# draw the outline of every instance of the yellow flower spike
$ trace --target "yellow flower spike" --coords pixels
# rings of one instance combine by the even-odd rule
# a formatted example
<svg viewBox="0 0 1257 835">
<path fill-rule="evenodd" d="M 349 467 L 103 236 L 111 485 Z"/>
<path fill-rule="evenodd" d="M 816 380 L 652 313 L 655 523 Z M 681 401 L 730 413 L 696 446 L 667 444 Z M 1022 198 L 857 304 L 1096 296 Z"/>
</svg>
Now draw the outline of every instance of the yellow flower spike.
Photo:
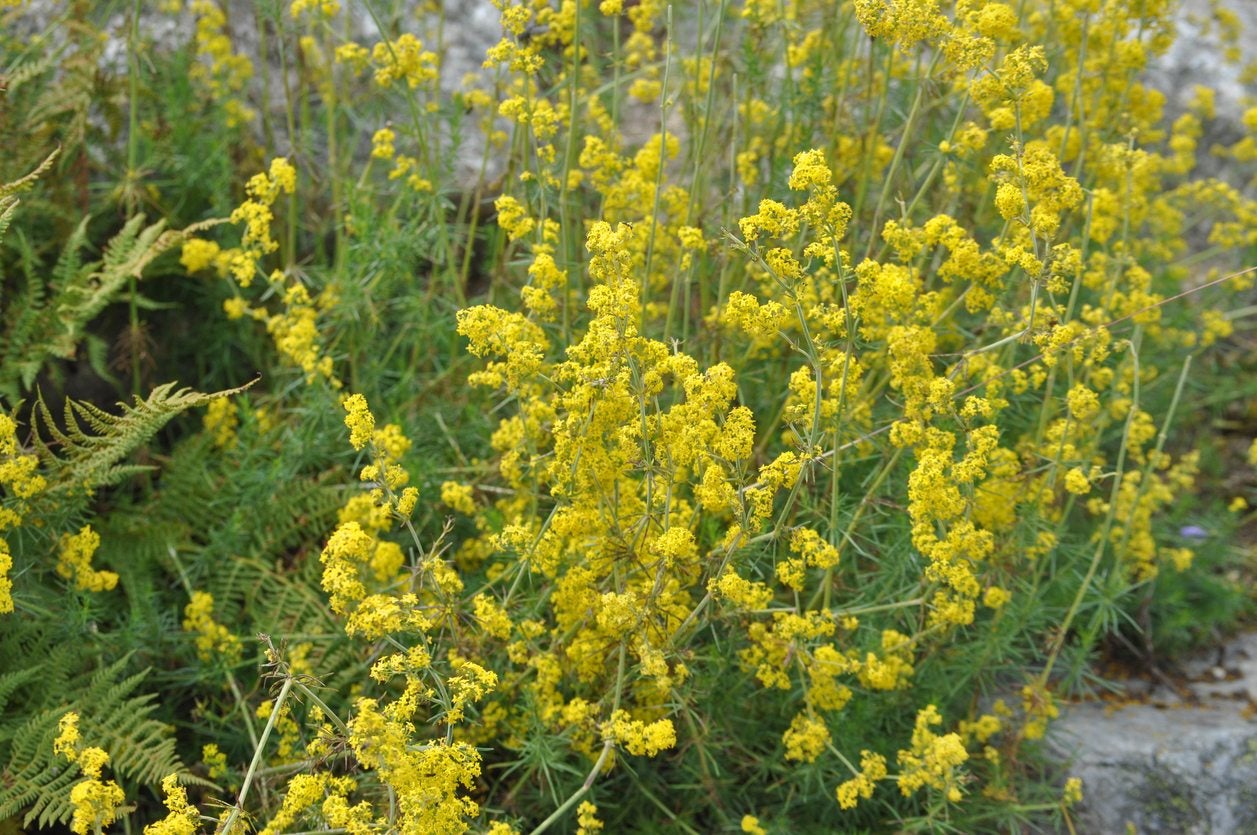
<svg viewBox="0 0 1257 835">
<path fill-rule="evenodd" d="M 224 625 L 215 621 L 213 617 L 214 599 L 209 593 L 201 591 L 193 591 L 190 602 L 184 608 L 183 631 L 196 633 L 195 643 L 198 657 L 203 661 L 208 662 L 220 657 L 229 667 L 237 661 L 243 647 L 241 640 Z"/>
<path fill-rule="evenodd" d="M 225 777 L 228 772 L 226 754 L 220 750 L 216 743 L 207 743 L 202 748 L 202 761 L 207 769 L 207 774 L 212 781 Z"/>
<path fill-rule="evenodd" d="M 1066 782 L 1062 795 L 1062 804 L 1066 806 L 1073 806 L 1080 802 L 1083 798 L 1083 783 L 1081 778 L 1075 777 L 1071 777 Z"/>
<path fill-rule="evenodd" d="M 406 487 L 403 491 L 397 503 L 396 511 L 399 516 L 404 519 L 410 518 L 415 510 L 419 497 L 419 492 L 417 488 L 411 487 Z"/>
<path fill-rule="evenodd" d="M 14 611 L 14 604 L 12 596 L 12 581 L 9 574 L 13 566 L 13 561 L 7 540 L 0 536 L 0 614 L 6 614 Z"/>
<path fill-rule="evenodd" d="M 347 395 L 342 400 L 342 406 L 347 412 L 344 422 L 350 430 L 350 442 L 355 450 L 361 450 L 370 442 L 374 435 L 375 429 L 375 419 L 370 411 L 365 397 L 360 394 Z"/>
<path fill-rule="evenodd" d="M 172 774 L 163 779 L 162 786 L 166 806 L 170 813 L 163 819 L 145 827 L 143 835 L 192 835 L 199 831 L 200 814 L 197 808 L 188 802 L 186 790 L 178 784 L 178 775 Z"/>
<path fill-rule="evenodd" d="M 90 564 L 91 559 L 100 545 L 100 536 L 87 524 L 76 534 L 66 534 L 61 537 L 58 562 L 56 570 L 59 575 L 67 579 L 73 578 L 76 586 L 79 590 L 96 592 L 109 591 L 117 587 L 118 575 L 113 572 L 93 569 Z"/>
<path fill-rule="evenodd" d="M 80 739 L 79 726 L 79 715 L 75 712 L 68 712 L 61 717 L 58 727 L 59 731 L 58 735 L 54 742 L 53 750 L 55 755 L 66 757 L 69 761 L 74 762 L 78 760 Z"/>
<path fill-rule="evenodd" d="M 603 822 L 597 818 L 597 805 L 589 801 L 584 801 L 577 807 L 578 825 L 577 835 L 592 835 L 603 830 Z"/>
</svg>

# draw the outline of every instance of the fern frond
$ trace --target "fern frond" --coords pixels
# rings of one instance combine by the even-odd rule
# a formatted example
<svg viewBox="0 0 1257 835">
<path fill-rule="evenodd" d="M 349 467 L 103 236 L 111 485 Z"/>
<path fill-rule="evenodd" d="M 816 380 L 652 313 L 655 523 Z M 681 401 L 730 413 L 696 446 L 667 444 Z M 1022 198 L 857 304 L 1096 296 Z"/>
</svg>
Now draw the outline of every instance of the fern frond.
<svg viewBox="0 0 1257 835">
<path fill-rule="evenodd" d="M 52 309 L 52 321 L 60 324 L 59 332 L 50 333 L 43 347 L 47 354 L 65 358 L 72 357 L 83 332 L 83 327 L 111 302 L 131 278 L 139 278 L 142 267 L 174 244 L 179 235 L 162 237 L 166 222 L 160 221 L 141 230 L 145 216 L 137 215 L 129 220 L 118 234 L 107 244 L 102 262 L 85 274 L 82 270 L 71 280 L 61 285 Z M 38 370 L 36 366 L 31 373 L 31 379 Z"/>
<path fill-rule="evenodd" d="M 10 225 L 17 206 L 20 201 L 14 196 L 9 195 L 0 197 L 0 240 L 2 240 Z"/>
<path fill-rule="evenodd" d="M 60 152 L 60 147 L 52 151 L 39 166 L 26 175 L 12 182 L 5 184 L 0 184 L 0 198 L 11 196 L 31 187 L 38 179 L 50 170 Z"/>
<path fill-rule="evenodd" d="M 21 201 L 15 195 L 29 188 L 44 174 L 51 168 L 55 160 L 60 153 L 60 148 L 57 148 L 38 166 L 34 170 L 22 177 L 10 183 L 0 183 L 0 239 L 2 239 L 11 223 L 17 207 Z"/>
<path fill-rule="evenodd" d="M 40 677 L 40 670 L 36 666 L 24 669 L 0 674 L 0 715 L 2 715 L 14 693 Z"/>
<path fill-rule="evenodd" d="M 8 96 L 12 96 L 23 86 L 32 80 L 41 76 L 57 66 L 61 57 L 59 52 L 47 52 L 31 60 L 18 64 L 11 69 L 5 71 L 3 78 Z"/>
<path fill-rule="evenodd" d="M 164 220 L 145 227 L 143 215 L 136 215 L 109 241 L 100 261 L 82 265 L 79 253 L 86 241 L 86 218 L 64 247 L 48 287 L 54 295 L 44 304 L 45 288 L 32 280 L 7 312 L 7 342 L 0 360 L 0 392 L 16 397 L 20 386 L 28 389 L 49 357 L 72 358 L 84 335 L 87 324 L 118 297 L 130 280 L 141 278 L 145 268 L 155 259 L 200 231 L 222 221 L 214 220 L 198 223 L 178 231 L 166 230 Z"/>
<path fill-rule="evenodd" d="M 53 270 L 48 286 L 53 288 L 70 287 L 80 274 L 83 267 L 81 252 L 87 241 L 87 229 L 90 217 L 84 217 L 67 240 Z M 39 299 L 42 303 L 42 292 Z"/>
<path fill-rule="evenodd" d="M 239 393 L 254 385 L 252 381 L 242 386 L 210 394 L 197 392 L 185 387 L 176 390 L 174 382 L 163 384 L 154 389 L 145 401 L 136 396 L 134 404 L 119 403 L 122 412 L 115 415 L 90 404 L 67 399 L 64 412 L 65 432 L 58 428 L 42 395 L 37 398 L 33 421 L 40 427 L 37 435 L 46 435 L 50 440 L 39 437 L 36 442 L 46 463 L 45 473 L 48 483 L 47 496 L 116 484 L 130 475 L 150 469 L 139 465 L 124 465 L 119 463 L 134 450 L 145 443 L 172 418 L 187 409 L 204 405 L 214 399 Z"/>
<path fill-rule="evenodd" d="M 76 689 L 73 703 L 44 708 L 29 717 L 15 732 L 7 763 L 0 775 L 0 820 L 24 812 L 24 824 L 43 827 L 68 821 L 72 813 L 68 790 L 79 778 L 77 770 L 51 751 L 60 717 L 70 710 L 77 711 L 84 740 L 109 752 L 112 772 L 123 780 L 155 787 L 167 773 L 186 775 L 186 770 L 175 752 L 172 728 L 150 717 L 157 707 L 154 693 L 133 695 L 147 676 L 147 670 L 124 676 L 130 654 L 98 670 Z"/>
</svg>

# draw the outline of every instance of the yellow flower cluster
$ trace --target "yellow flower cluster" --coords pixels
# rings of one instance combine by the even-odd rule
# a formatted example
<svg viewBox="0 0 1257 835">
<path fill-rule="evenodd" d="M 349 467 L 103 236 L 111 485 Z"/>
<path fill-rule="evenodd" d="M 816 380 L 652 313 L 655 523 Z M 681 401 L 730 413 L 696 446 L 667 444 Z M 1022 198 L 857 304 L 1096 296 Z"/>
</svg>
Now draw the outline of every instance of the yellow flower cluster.
<svg viewBox="0 0 1257 835">
<path fill-rule="evenodd" d="M 205 662 L 221 659 L 229 666 L 238 661 L 243 648 L 240 638 L 232 633 L 225 625 L 214 620 L 213 616 L 214 604 L 213 596 L 207 592 L 193 591 L 190 602 L 185 606 L 182 626 L 185 632 L 196 633 L 195 643 L 198 657 Z"/>
<path fill-rule="evenodd" d="M 295 20 L 307 16 L 316 16 L 328 19 L 333 18 L 340 10 L 339 0 L 292 0 L 289 6 L 289 14 Z"/>
<path fill-rule="evenodd" d="M 193 835 L 200 830 L 200 814 L 197 808 L 189 802 L 186 791 L 178 782 L 178 775 L 171 774 L 162 779 L 162 787 L 165 798 L 164 802 L 170 813 L 164 818 L 144 828 L 144 835 Z"/>
<path fill-rule="evenodd" d="M 193 66 L 192 76 L 206 84 L 211 99 L 220 102 L 224 109 L 227 126 L 233 128 L 248 124 L 256 118 L 256 112 L 245 103 L 242 93 L 253 72 L 252 62 L 244 55 L 234 52 L 227 28 L 227 19 L 219 4 L 211 0 L 193 0 L 189 7 L 196 20 L 196 49 L 201 61 Z"/>
<path fill-rule="evenodd" d="M 115 588 L 119 578 L 115 572 L 92 569 L 90 562 L 100 544 L 100 536 L 87 524 L 76 534 L 66 534 L 61 537 L 57 573 L 67 579 L 73 579 L 76 587 L 81 590 L 97 592 L 109 591 Z"/>
<path fill-rule="evenodd" d="M 898 751 L 898 762 L 900 770 L 897 780 L 901 793 L 907 797 L 926 786 L 941 791 L 949 802 L 955 803 L 960 801 L 962 796 L 957 769 L 968 760 L 969 756 L 959 734 L 953 733 L 938 735 L 930 728 L 941 723 L 942 719 L 934 705 L 929 705 L 918 713 L 914 729 L 911 748 Z"/>
<path fill-rule="evenodd" d="M 230 398 L 222 397 L 211 401 L 207 408 L 203 423 L 204 428 L 213 439 L 215 446 L 224 449 L 234 448 L 238 444 L 237 431 L 239 424 L 239 418 L 235 404 Z"/>
<path fill-rule="evenodd" d="M 655 757 L 659 752 L 676 746 L 676 732 L 670 720 L 662 719 L 647 723 L 637 719 L 633 719 L 627 711 L 619 710 L 614 712 L 602 728 L 604 736 L 615 741 L 633 755 Z"/>
<path fill-rule="evenodd" d="M 45 489 L 47 481 L 37 471 L 39 464 L 37 455 L 22 453 L 17 437 L 17 423 L 7 414 L 0 411 L 0 485 L 6 493 L 6 505 L 0 508 L 0 532 L 17 526 L 26 512 L 28 500 Z"/>
<path fill-rule="evenodd" d="M 53 747 L 54 753 L 76 764 L 84 778 L 71 787 L 70 798 L 74 810 L 70 829 L 77 835 L 86 835 L 91 831 L 99 832 L 115 821 L 119 809 L 125 801 L 125 795 L 121 787 L 113 780 L 102 780 L 102 770 L 109 762 L 109 754 L 97 747 L 84 747 L 81 742 L 78 725 L 80 716 L 72 711 L 63 715 L 59 723 L 59 732 Z"/>
<path fill-rule="evenodd" d="M 7 539 L 1 534 L 20 525 L 28 510 L 28 501 L 47 487 L 46 479 L 37 472 L 39 464 L 38 456 L 22 453 L 17 437 L 17 423 L 6 413 L 0 410 L 0 495 L 3 502 L 0 506 L 0 614 L 10 613 L 14 611 L 10 573 L 13 567 L 13 558 Z"/>
<path fill-rule="evenodd" d="M 231 277 L 238 293 L 224 302 L 224 309 L 229 319 L 237 319 L 247 315 L 264 323 L 280 355 L 303 372 L 308 384 L 320 379 L 336 389 L 343 385 L 335 375 L 333 357 L 323 352 L 318 325 L 319 314 L 335 301 L 335 293 L 325 293 L 315 298 L 300 278 L 275 269 L 268 274 L 262 269 L 262 260 L 279 249 L 279 245 L 271 236 L 271 226 L 274 221 L 273 206 L 280 196 L 294 194 L 296 187 L 296 171 L 286 158 L 278 157 L 272 160 L 267 171 L 255 174 L 246 185 L 247 198 L 232 212 L 231 221 L 244 226 L 240 246 L 224 249 L 214 242 L 193 238 L 184 243 L 180 262 L 191 273 L 213 267 L 220 277 Z M 266 296 L 277 296 L 283 304 L 280 313 L 268 314 L 264 308 L 251 308 L 238 291 L 249 288 L 259 273 L 267 276 Z M 219 421 L 226 416 L 215 412 L 214 417 L 221 445 L 231 443 L 227 425 Z M 211 405 L 211 411 L 228 407 Z"/>
</svg>

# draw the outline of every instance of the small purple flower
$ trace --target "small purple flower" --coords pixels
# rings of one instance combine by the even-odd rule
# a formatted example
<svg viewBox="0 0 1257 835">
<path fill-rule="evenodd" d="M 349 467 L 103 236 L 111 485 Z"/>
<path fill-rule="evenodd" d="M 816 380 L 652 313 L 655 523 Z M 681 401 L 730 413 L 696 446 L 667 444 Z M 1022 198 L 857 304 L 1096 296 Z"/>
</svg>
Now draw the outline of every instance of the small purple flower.
<svg viewBox="0 0 1257 835">
<path fill-rule="evenodd" d="M 1188 525 L 1180 528 L 1179 535 L 1187 539 L 1200 540 L 1208 539 L 1209 532 L 1201 526 L 1195 525 Z"/>
</svg>

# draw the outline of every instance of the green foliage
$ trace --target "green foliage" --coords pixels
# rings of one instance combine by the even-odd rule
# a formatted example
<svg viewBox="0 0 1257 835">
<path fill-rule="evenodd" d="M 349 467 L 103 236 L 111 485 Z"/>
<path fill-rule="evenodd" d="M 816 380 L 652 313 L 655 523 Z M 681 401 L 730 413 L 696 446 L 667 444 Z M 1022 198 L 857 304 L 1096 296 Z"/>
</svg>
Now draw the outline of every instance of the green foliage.
<svg viewBox="0 0 1257 835">
<path fill-rule="evenodd" d="M 0 494 L 22 526 L 0 531 L 13 555 L 16 612 L 0 623 L 0 816 L 48 827 L 66 821 L 76 775 L 51 753 L 57 721 L 69 709 L 82 714 L 85 742 L 108 750 L 139 827 L 166 814 L 154 800 L 168 771 L 192 787 L 202 811 L 237 801 L 261 825 L 278 810 L 292 774 L 353 774 L 381 816 L 395 813 L 397 791 L 380 769 L 359 768 L 342 721 L 359 714 L 361 693 L 413 711 L 397 724 L 409 755 L 466 738 L 483 767 L 459 792 L 492 820 L 575 829 L 572 798 L 596 799 L 607 831 L 734 831 L 748 810 L 771 832 L 1012 832 L 1065 826 L 1060 775 L 1050 770 L 1025 729 L 1048 712 L 1032 715 L 1018 688 L 1034 680 L 1050 696 L 1101 685 L 1091 667 L 1111 637 L 1174 652 L 1243 621 L 1245 564 L 1238 551 L 1199 548 L 1192 571 L 1169 570 L 1178 517 L 1135 522 L 1141 499 L 1166 480 L 1184 419 L 1175 384 L 1183 355 L 1244 326 L 1244 309 L 1222 312 L 1177 245 L 1179 217 L 1197 208 L 1217 230 L 1243 216 L 1239 194 L 1191 191 L 1196 123 L 1163 124 L 1135 70 L 1086 73 L 1076 89 L 1062 83 L 1092 58 L 1094 39 L 1129 49 L 1133 68 L 1161 25 L 1159 6 L 1136 21 L 1118 3 L 1087 17 L 1092 39 L 1037 13 L 1048 3 L 985 6 L 991 17 L 962 21 L 955 3 L 566 3 L 506 39 L 543 64 L 530 78 L 507 60 L 452 98 L 418 74 L 386 89 L 379 72 L 402 42 L 364 43 L 366 57 L 333 58 L 353 29 L 316 18 L 334 4 L 261 3 L 252 18 L 217 19 L 222 2 L 185 3 L 186 43 L 80 3 L 23 43 L 0 31 L 0 397 L 25 425 L 17 453 L 37 456 L 46 487 L 28 502 Z M 362 392 L 413 444 L 388 463 L 404 467 L 421 499 L 404 527 L 393 530 L 406 560 L 371 589 L 388 602 L 432 616 L 425 626 L 363 642 L 345 634 L 345 618 L 328 607 L 328 535 L 348 517 L 347 502 L 377 485 L 345 444 L 341 397 Z M 916 715 L 937 706 L 949 734 L 1002 699 L 1010 703 L 991 753 L 967 737 L 969 761 L 938 787 L 907 797 L 891 783 Z M 983 473 L 953 484 L 964 513 L 934 519 L 909 484 L 935 448 L 886 442 L 893 424 L 918 421 L 963 454 L 977 428 L 997 428 L 1006 477 Z M 795 153 L 812 147 L 853 214 L 831 241 L 817 208 L 798 235 L 747 236 L 738 225 L 760 199 L 805 200 L 788 185 Z M 718 454 L 660 431 L 724 363 L 734 370 L 729 403 L 754 414 L 747 453 Z M 845 679 L 856 692 L 845 708 L 815 708 L 807 668 L 821 645 L 841 646 L 856 665 L 888 656 L 883 629 L 909 636 L 912 673 L 888 689 Z M 723 545 L 734 511 L 709 511 L 695 498 L 700 467 L 718 459 L 736 502 L 744 501 L 767 464 L 783 451 L 799 452 L 797 479 L 774 497 L 736 546 Z M 506 344 L 499 367 L 537 356 L 519 389 L 472 388 L 483 371 L 454 322 L 470 298 L 509 310 L 486 334 Z M 790 680 L 776 690 L 738 652 L 778 613 L 826 614 L 838 637 L 793 640 L 774 664 Z M 653 760 L 625 753 L 593 769 L 613 705 L 669 719 L 679 743 Z M 963 73 L 946 50 L 867 11 L 885 6 L 941 11 L 992 51 Z M 90 523 L 103 540 L 92 560 L 119 576 L 114 590 L 84 592 L 56 571 L 59 537 Z M 467 659 L 499 676 L 497 692 L 444 725 L 449 674 Z M 586 249 L 591 220 L 625 221 L 622 286 L 595 275 Z M 873 797 L 839 812 L 834 789 L 857 773 L 862 750 L 885 756 L 893 772 Z M 794 586 L 779 583 L 797 527 L 842 553 Z M 664 528 L 687 528 L 697 546 L 681 579 L 643 568 Z M 371 682 L 372 665 L 431 640 L 433 666 L 405 692 L 397 680 Z M 616 335 L 655 353 L 597 355 L 589 304 L 627 303 Z M 833 743 L 810 762 L 786 759 L 792 717 L 821 716 Z M 949 527 L 974 520 L 994 544 L 977 556 L 929 556 Z M 629 593 L 674 607 L 599 635 L 599 617 Z M 750 610 L 709 590 L 726 569 L 772 590 L 767 606 Z M 952 567 L 973 574 L 968 614 L 934 620 Z M 508 128 L 470 182 L 454 179 L 461 144 Z M 389 39 L 420 25 L 405 3 L 370 3 L 365 12 Z M 298 187 L 264 201 L 253 179 L 281 154 L 294 166 Z M 565 627 L 554 603 L 577 570 L 598 564 Z M 478 591 L 507 611 L 509 639 L 488 635 L 473 605 Z M 1079 426 L 1063 394 L 1077 383 L 1093 387 L 1104 406 Z M 730 313 L 731 292 L 781 306 L 743 328 Z M 1232 230 L 1205 254 L 1225 269 L 1252 260 Z M 1002 66 L 1019 44 L 1046 40 L 1046 66 Z M 655 691 L 638 648 L 656 640 L 670 685 Z M 1152 581 L 1123 564 L 1131 537 L 1151 543 L 1143 568 L 1161 568 Z M 194 240 L 214 253 L 188 275 L 170 252 Z M 493 198 L 511 194 L 533 229 L 516 234 Z M 270 725 L 257 708 L 292 686 L 289 716 Z M 222 219 L 244 202 L 275 242 Z M 536 549 L 562 521 L 551 574 L 536 569 Z M 98 390 L 89 397 L 47 384 L 75 370 Z M 858 385 L 834 394 L 845 357 L 862 363 Z M 884 357 L 884 325 L 921 327 Z M 442 499 L 444 482 L 469 489 L 475 513 Z M 976 102 L 969 84 L 1026 75 Z M 230 755 L 219 776 L 200 746 L 211 740 Z M 212 619 L 194 622 L 189 605 L 212 596 Z M 304 351 L 329 363 L 322 376 L 294 361 Z M 290 828 L 333 827 L 316 808 Z M 394 133 L 395 150 L 373 153 L 377 130 Z M 955 217 L 957 234 L 941 246 L 935 228 Z M 586 479 L 590 460 L 630 450 Z M 445 21 L 436 18 L 426 48 L 440 49 Z M 585 702 L 591 714 L 569 724 L 562 711 Z M 1080 183 L 1077 205 L 1046 205 Z M 1079 348 L 1103 330 L 1104 357 Z M 1090 491 L 1062 488 L 1068 467 Z M 1218 382 L 1218 399 L 1253 386 Z M 767 268 L 798 260 L 789 280 Z"/>
<path fill-rule="evenodd" d="M 0 644 L 0 659 L 27 658 L 26 666 L 14 667 L 0 679 L 0 694 L 20 697 L 23 703 L 18 711 L 7 705 L 0 716 L 0 819 L 24 812 L 24 825 L 43 827 L 68 821 L 73 811 L 68 788 L 79 779 L 77 769 L 52 752 L 59 719 L 70 710 L 79 713 L 85 734 L 110 753 L 112 769 L 120 778 L 135 784 L 157 785 L 167 774 L 178 774 L 184 782 L 192 778 L 178 758 L 171 726 L 153 717 L 159 706 L 156 693 L 142 689 L 149 671 L 128 672 L 133 665 L 129 654 L 89 672 L 77 668 L 84 654 L 78 648 L 41 645 L 29 634 L 23 640 L 8 634 Z"/>
<path fill-rule="evenodd" d="M 200 393 L 187 388 L 175 389 L 176 383 L 172 382 L 155 387 L 146 399 L 135 398 L 134 404 L 119 403 L 121 413 L 113 414 L 93 405 L 66 399 L 63 413 L 64 429 L 59 426 L 42 397 L 37 402 L 37 424 L 47 437 L 36 436 L 36 443 L 48 465 L 49 494 L 55 495 L 114 485 L 149 468 L 142 465 L 129 465 L 120 463 L 136 449 L 147 442 L 171 419 L 182 412 L 243 391 L 251 384 L 211 394 Z"/>
<path fill-rule="evenodd" d="M 73 359 L 85 335 L 85 327 L 119 297 L 130 281 L 141 278 L 145 268 L 161 254 L 180 244 L 200 227 L 179 231 L 165 230 L 165 220 L 144 227 L 144 215 L 136 215 L 106 245 L 101 260 L 83 263 L 79 252 L 86 245 L 88 218 L 83 219 L 74 230 L 48 281 L 27 275 L 25 285 L 10 297 L 4 308 L 4 328 L 9 337 L 0 363 L 5 375 L 0 378 L 0 393 L 14 399 L 20 390 L 29 389 L 49 358 Z"/>
</svg>

